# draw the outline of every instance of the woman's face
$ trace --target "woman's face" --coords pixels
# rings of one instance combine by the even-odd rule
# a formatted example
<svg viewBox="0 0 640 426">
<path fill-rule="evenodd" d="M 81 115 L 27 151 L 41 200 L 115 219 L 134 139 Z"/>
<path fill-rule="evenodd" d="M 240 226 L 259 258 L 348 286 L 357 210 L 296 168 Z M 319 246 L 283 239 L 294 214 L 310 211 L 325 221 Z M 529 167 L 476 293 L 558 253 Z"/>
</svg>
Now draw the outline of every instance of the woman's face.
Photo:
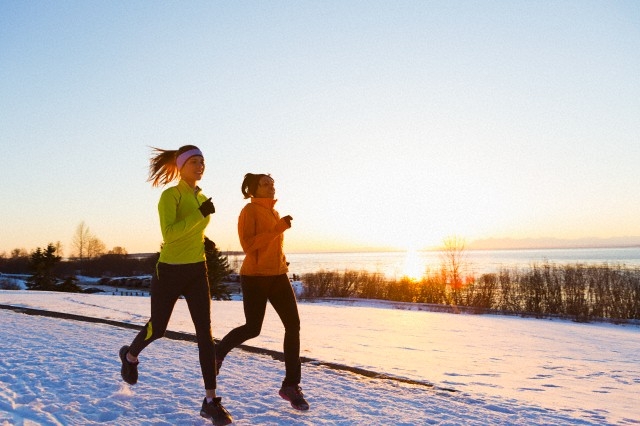
<svg viewBox="0 0 640 426">
<path fill-rule="evenodd" d="M 202 156 L 197 155 L 189 158 L 184 165 L 180 171 L 181 176 L 185 181 L 193 183 L 202 179 L 203 174 L 205 169 L 205 162 Z"/>
<path fill-rule="evenodd" d="M 256 198 L 269 198 L 274 199 L 275 193 L 274 180 L 267 176 L 262 176 L 257 187 L 255 195 Z"/>
</svg>

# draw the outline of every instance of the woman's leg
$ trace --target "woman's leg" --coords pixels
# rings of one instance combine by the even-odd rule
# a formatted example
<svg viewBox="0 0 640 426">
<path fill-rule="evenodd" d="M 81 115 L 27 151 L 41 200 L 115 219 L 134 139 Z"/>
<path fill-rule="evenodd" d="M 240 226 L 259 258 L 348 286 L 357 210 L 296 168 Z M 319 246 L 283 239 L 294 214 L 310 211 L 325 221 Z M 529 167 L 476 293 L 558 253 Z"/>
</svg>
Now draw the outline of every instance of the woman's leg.
<svg viewBox="0 0 640 426">
<path fill-rule="evenodd" d="M 185 274 L 184 279 L 186 283 L 184 294 L 195 329 L 199 353 L 199 360 L 207 396 L 211 397 L 215 397 L 216 380 L 214 342 L 211 327 L 211 299 L 207 275 L 207 270 L 204 263 L 199 264 L 189 265 L 188 270 Z"/>
<path fill-rule="evenodd" d="M 279 316 L 285 328 L 285 332 L 283 348 L 284 352 L 286 374 L 282 385 L 299 385 L 301 378 L 300 343 L 300 320 L 295 295 L 292 287 L 286 274 L 273 277 L 273 281 L 269 291 L 268 297 L 270 302 Z"/>
<path fill-rule="evenodd" d="M 217 346 L 216 352 L 218 357 L 222 359 L 234 348 L 238 346 L 247 340 L 259 336 L 265 315 L 267 299 L 265 290 L 266 286 L 265 277 L 245 276 L 241 276 L 241 284 L 243 296 L 243 305 L 245 317 L 245 324 L 230 331 Z"/>
<path fill-rule="evenodd" d="M 175 304 L 181 292 L 181 274 L 174 269 L 181 267 L 161 264 L 157 265 L 156 272 L 152 278 L 151 287 L 151 317 L 145 326 L 134 339 L 129 349 L 129 354 L 136 358 L 142 350 L 152 342 L 157 339 L 164 336 L 167 326 Z"/>
</svg>

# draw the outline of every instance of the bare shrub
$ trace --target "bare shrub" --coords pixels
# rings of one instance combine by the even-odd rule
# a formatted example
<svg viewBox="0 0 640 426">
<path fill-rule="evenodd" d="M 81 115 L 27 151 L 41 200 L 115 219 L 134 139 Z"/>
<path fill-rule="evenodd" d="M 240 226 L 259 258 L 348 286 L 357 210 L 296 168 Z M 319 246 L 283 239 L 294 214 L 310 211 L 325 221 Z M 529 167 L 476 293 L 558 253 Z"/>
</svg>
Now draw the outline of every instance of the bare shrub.
<svg viewBox="0 0 640 426">
<path fill-rule="evenodd" d="M 382 273 L 373 273 L 361 272 L 361 279 L 357 288 L 355 296 L 360 298 L 377 299 L 383 299 L 386 293 L 386 289 L 388 285 L 388 281 Z"/>
<path fill-rule="evenodd" d="M 303 280 L 305 283 L 305 295 L 311 298 L 326 297 L 330 296 L 329 291 L 335 285 L 333 284 L 337 279 L 338 273 L 334 271 L 326 271 L 322 270 L 315 273 L 308 273 L 303 276 Z"/>
<path fill-rule="evenodd" d="M 417 285 L 416 281 L 407 277 L 403 277 L 399 280 L 390 281 L 387 288 L 387 295 L 386 299 L 388 300 L 404 302 L 416 302 L 416 293 L 415 288 Z"/>
<path fill-rule="evenodd" d="M 339 278 L 333 281 L 332 286 L 330 293 L 331 297 L 337 297 L 346 298 L 351 297 L 356 294 L 357 289 L 360 285 L 362 281 L 362 277 L 363 273 L 356 271 L 345 271 Z"/>
<path fill-rule="evenodd" d="M 541 271 L 544 285 L 544 293 L 543 313 L 548 314 L 564 314 L 563 291 L 562 292 L 563 282 L 562 272 L 554 265 L 546 263 L 542 265 Z"/>
<path fill-rule="evenodd" d="M 416 298 L 418 302 L 436 304 L 447 304 L 446 287 L 446 277 L 441 274 L 425 274 L 416 286 L 417 294 Z"/>
<path fill-rule="evenodd" d="M 575 317 L 579 321 L 588 321 L 590 314 L 590 310 L 588 300 L 588 293 L 587 282 L 585 276 L 585 268 L 579 265 L 565 265 L 562 269 L 563 275 L 564 287 L 563 291 L 564 297 L 564 311 L 567 315 Z"/>
<path fill-rule="evenodd" d="M 502 267 L 498 275 L 499 279 L 499 285 L 500 293 L 498 309 L 508 312 L 516 313 L 522 311 L 522 298 L 518 286 L 518 278 L 519 273 L 518 269 L 510 270 Z"/>
<path fill-rule="evenodd" d="M 615 321 L 640 320 L 640 268 L 631 269 L 618 265 L 585 266 L 580 264 L 572 265 L 557 265 L 546 262 L 522 269 L 514 268 L 501 268 L 498 273 L 483 274 L 477 280 L 471 276 L 463 277 L 461 268 L 454 272 L 445 265 L 435 272 L 427 271 L 419 281 L 404 277 L 398 280 L 386 279 L 383 275 L 359 271 L 332 272 L 326 271 L 304 275 L 307 297 L 355 297 L 398 301 L 475 307 L 483 310 L 494 309 L 507 313 L 536 315 L 536 317 L 553 316 L 569 317 L 579 321 L 589 321 L 593 319 L 606 319 Z"/>
<path fill-rule="evenodd" d="M 494 298 L 496 293 L 497 293 L 499 280 L 497 274 L 482 274 L 478 280 L 470 283 L 466 286 L 467 292 L 467 305 L 484 309 L 492 309 L 495 304 Z"/>
</svg>

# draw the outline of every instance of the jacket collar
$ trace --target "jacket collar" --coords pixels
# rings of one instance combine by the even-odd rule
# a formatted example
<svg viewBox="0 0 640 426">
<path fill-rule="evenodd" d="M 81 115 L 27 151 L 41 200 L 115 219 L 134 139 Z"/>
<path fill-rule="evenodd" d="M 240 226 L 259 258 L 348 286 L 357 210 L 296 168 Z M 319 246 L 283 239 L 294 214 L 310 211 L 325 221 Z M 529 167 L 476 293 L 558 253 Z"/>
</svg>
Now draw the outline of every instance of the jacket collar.
<svg viewBox="0 0 640 426">
<path fill-rule="evenodd" d="M 267 208 L 272 209 L 277 201 L 277 199 L 265 198 L 258 198 L 252 197 L 251 199 L 251 203 L 260 205 L 261 206 Z"/>
<path fill-rule="evenodd" d="M 202 190 L 199 186 L 196 186 L 195 190 L 185 181 L 181 178 L 178 184 L 178 187 L 180 191 L 189 192 L 197 194 Z"/>
</svg>

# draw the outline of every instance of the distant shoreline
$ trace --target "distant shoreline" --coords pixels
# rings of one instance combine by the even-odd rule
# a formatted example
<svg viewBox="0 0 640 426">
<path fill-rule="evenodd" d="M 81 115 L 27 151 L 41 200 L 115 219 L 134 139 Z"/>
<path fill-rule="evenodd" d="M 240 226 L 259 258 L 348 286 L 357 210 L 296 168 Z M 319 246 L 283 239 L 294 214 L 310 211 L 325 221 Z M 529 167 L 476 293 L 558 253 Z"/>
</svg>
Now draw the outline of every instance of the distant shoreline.
<svg viewBox="0 0 640 426">
<path fill-rule="evenodd" d="M 521 239 L 501 238 L 492 238 L 475 240 L 466 245 L 466 248 L 470 250 L 525 250 L 578 249 L 605 249 L 628 248 L 635 248 L 640 247 L 640 237 L 636 236 L 630 236 L 626 237 L 600 238 L 561 239 L 549 238 L 527 238 Z"/>
<path fill-rule="evenodd" d="M 546 246 L 542 245 L 524 246 L 499 246 L 495 247 L 475 246 L 473 242 L 465 247 L 464 251 L 515 251 L 538 250 L 564 250 L 609 249 L 629 249 L 640 248 L 640 242 L 636 242 L 625 244 L 597 244 L 555 245 L 551 244 Z M 329 251 L 319 250 L 321 251 L 286 251 L 287 253 L 294 254 L 342 254 L 365 253 L 402 253 L 408 251 L 400 249 L 385 249 L 382 248 L 378 249 L 345 250 Z M 157 255 L 157 253 L 131 253 L 127 256 L 135 258 L 145 258 Z M 227 256 L 241 256 L 245 253 L 241 251 L 228 250 L 220 252 Z M 419 252 L 437 252 L 442 251 L 442 248 L 425 248 L 416 250 Z"/>
<path fill-rule="evenodd" d="M 629 245 L 619 245 L 611 246 L 607 245 L 599 246 L 550 246 L 544 247 L 540 246 L 532 247 L 511 247 L 495 248 L 473 247 L 466 247 L 464 251 L 516 251 L 539 250 L 566 250 L 603 249 L 629 249 L 640 248 L 640 244 L 631 244 Z M 408 250 L 395 249 L 365 250 L 341 251 L 287 251 L 287 253 L 294 254 L 344 254 L 367 253 L 403 253 Z M 418 252 L 437 252 L 442 251 L 442 248 L 429 248 L 425 249 L 419 249 Z M 244 255 L 244 252 L 233 252 L 223 252 L 223 254 L 229 253 L 232 255 Z"/>
<path fill-rule="evenodd" d="M 560 246 L 544 246 L 500 247 L 470 247 L 465 250 L 473 251 L 503 251 L 542 250 L 570 250 L 574 249 L 578 250 L 587 249 L 617 249 L 636 248 L 640 248 L 640 243 L 633 243 L 635 244 L 621 245 L 582 245 L 568 246 L 564 245 Z"/>
</svg>

